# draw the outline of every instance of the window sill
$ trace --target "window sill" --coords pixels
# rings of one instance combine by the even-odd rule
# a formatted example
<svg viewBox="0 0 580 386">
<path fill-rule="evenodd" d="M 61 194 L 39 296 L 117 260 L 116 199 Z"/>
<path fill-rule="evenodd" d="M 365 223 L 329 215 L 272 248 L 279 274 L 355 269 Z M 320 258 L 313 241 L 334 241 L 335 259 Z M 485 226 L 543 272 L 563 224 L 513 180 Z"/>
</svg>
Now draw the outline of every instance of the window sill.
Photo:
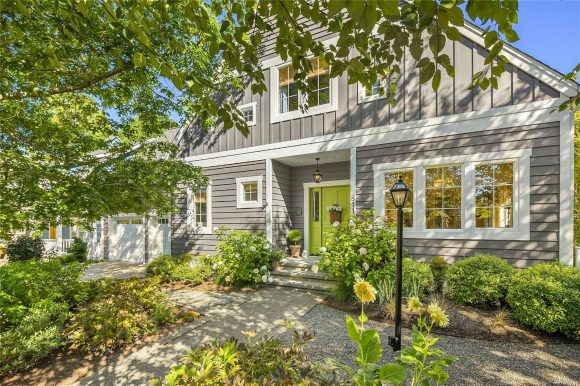
<svg viewBox="0 0 580 386">
<path fill-rule="evenodd" d="M 212 229 L 209 227 L 196 227 L 198 228 L 194 228 L 190 229 L 190 233 L 196 235 L 211 235 L 212 233 Z"/>
<path fill-rule="evenodd" d="M 240 202 L 237 204 L 237 208 L 241 209 L 252 208 L 261 208 L 262 206 L 263 205 L 259 202 Z"/>
<path fill-rule="evenodd" d="M 275 123 L 283 121 L 305 117 L 330 112 L 337 111 L 338 107 L 333 104 L 325 104 L 325 105 L 313 107 L 304 112 L 300 110 L 283 113 L 274 113 L 271 119 L 271 123 Z"/>
<path fill-rule="evenodd" d="M 415 238 L 426 239 L 462 240 L 489 240 L 510 241 L 514 240 L 525 241 L 530 241 L 530 234 L 529 230 L 524 231 L 504 228 L 495 228 L 491 229 L 446 229 L 436 230 L 432 229 L 428 230 L 404 230 L 404 238 L 417 239 Z"/>
</svg>

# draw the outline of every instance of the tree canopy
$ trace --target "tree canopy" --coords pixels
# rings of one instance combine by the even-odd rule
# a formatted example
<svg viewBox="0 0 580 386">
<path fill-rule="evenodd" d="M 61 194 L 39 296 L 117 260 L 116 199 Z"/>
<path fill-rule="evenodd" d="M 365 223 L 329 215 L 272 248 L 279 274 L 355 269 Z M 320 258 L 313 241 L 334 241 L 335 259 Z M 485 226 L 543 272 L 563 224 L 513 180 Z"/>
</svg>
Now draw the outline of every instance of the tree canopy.
<svg viewBox="0 0 580 386">
<path fill-rule="evenodd" d="M 460 40 L 459 29 L 468 19 L 483 27 L 487 56 L 483 67 L 474 74 L 473 87 L 495 87 L 508 59 L 502 55 L 503 45 L 518 40 L 514 27 L 519 17 L 517 0 L 416 0 L 399 4 L 399 0 L 271 0 L 3 0 L 0 6 L 0 161 L 0 233 L 82 219 L 89 221 L 101 216 L 123 212 L 143 212 L 149 209 L 171 211 L 173 195 L 180 184 L 203 185 L 206 181 L 201 171 L 175 158 L 175 146 L 153 140 L 165 131 L 195 120 L 210 128 L 219 119 L 226 129 L 235 128 L 247 136 L 248 128 L 236 106 L 237 90 L 249 83 L 253 93 L 262 94 L 267 88 L 259 57 L 266 39 L 275 34 L 275 53 L 294 64 L 298 90 L 308 92 L 306 78 L 311 66 L 308 56 L 321 55 L 331 67 L 331 78 L 347 73 L 349 82 L 369 86 L 381 79 L 381 91 L 394 102 L 395 85 L 406 46 L 417 63 L 422 83 L 430 82 L 435 90 L 439 87 L 442 71 L 454 76 L 451 60 L 442 50 L 449 41 Z M 315 24 L 338 37 L 336 43 L 326 47 L 306 28 Z"/>
</svg>

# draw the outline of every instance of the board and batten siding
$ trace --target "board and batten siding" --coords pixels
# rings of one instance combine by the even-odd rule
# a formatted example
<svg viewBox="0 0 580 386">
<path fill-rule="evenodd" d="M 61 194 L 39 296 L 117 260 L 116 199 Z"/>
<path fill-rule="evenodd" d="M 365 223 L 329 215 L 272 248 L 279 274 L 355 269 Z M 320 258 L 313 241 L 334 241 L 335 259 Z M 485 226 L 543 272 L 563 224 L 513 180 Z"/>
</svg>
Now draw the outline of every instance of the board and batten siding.
<svg viewBox="0 0 580 386">
<path fill-rule="evenodd" d="M 257 208 L 237 208 L 236 189 L 236 178 L 245 177 L 262 176 L 263 180 L 262 187 L 262 203 L 266 204 L 265 161 L 257 161 L 232 165 L 204 168 L 204 172 L 211 181 L 212 221 L 212 227 L 223 227 L 266 233 L 265 207 Z M 197 255 L 215 252 L 216 238 L 215 233 L 209 234 L 200 234 L 188 233 L 187 226 L 187 198 L 184 190 L 176 199 L 176 205 L 178 209 L 178 213 L 172 217 L 171 231 L 172 235 L 172 255 L 179 255 L 185 253 L 190 253 Z"/>
<path fill-rule="evenodd" d="M 357 210 L 373 209 L 373 164 L 377 164 L 413 160 L 521 149 L 532 149 L 530 183 L 530 241 L 467 240 L 405 239 L 404 243 L 410 254 L 415 258 L 421 259 L 441 255 L 452 260 L 477 253 L 487 253 L 503 257 L 514 265 L 522 267 L 543 261 L 558 261 L 559 221 L 559 203 L 560 181 L 559 177 L 560 131 L 559 122 L 538 125 L 533 125 L 466 134 L 445 136 L 421 140 L 378 145 L 357 148 Z"/>
<path fill-rule="evenodd" d="M 442 52 L 449 55 L 455 67 L 456 75 L 452 78 L 443 73 L 439 92 L 434 92 L 430 83 L 420 85 L 414 59 L 406 52 L 397 86 L 397 102 L 391 106 L 385 98 L 359 103 L 359 95 L 358 84 L 348 84 L 346 74 L 338 78 L 338 110 L 274 123 L 270 120 L 270 91 L 274 88 L 270 83 L 270 69 L 263 69 L 268 91 L 261 95 L 252 95 L 249 84 L 240 99 L 239 105 L 256 102 L 256 124 L 250 128 L 250 133 L 246 138 L 237 130 L 223 131 L 219 125 L 215 130 L 202 130 L 194 123 L 186 129 L 178 145 L 183 157 L 247 148 L 255 146 L 355 130 L 359 129 L 474 111 L 480 111 L 492 108 L 559 97 L 559 93 L 537 79 L 510 64 L 506 64 L 506 72 L 500 77 L 498 90 L 490 88 L 484 91 L 480 88 L 469 90 L 472 75 L 481 69 L 486 53 L 485 49 L 463 36 L 459 42 L 449 42 Z"/>
</svg>

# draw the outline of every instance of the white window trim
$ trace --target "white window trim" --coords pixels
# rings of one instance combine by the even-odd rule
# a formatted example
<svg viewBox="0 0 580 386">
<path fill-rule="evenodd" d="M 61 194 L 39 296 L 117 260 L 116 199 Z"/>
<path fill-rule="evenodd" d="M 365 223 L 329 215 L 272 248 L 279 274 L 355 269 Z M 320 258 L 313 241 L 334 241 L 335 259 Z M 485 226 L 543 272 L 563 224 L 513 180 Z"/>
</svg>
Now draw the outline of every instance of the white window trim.
<svg viewBox="0 0 580 386">
<path fill-rule="evenodd" d="M 205 227 L 197 227 L 195 224 L 195 210 L 193 190 L 189 186 L 187 189 L 187 228 L 188 232 L 196 234 L 212 234 L 212 184 L 210 180 L 206 188 L 206 199 L 207 223 Z"/>
<path fill-rule="evenodd" d="M 253 120 L 247 123 L 248 126 L 252 126 L 256 125 L 256 112 L 257 102 L 253 102 L 246 104 L 237 106 L 238 110 L 243 114 L 244 110 L 251 108 L 252 108 L 253 114 Z"/>
<path fill-rule="evenodd" d="M 413 228 L 405 228 L 404 238 L 413 238 L 495 240 L 519 240 L 526 241 L 530 240 L 530 163 L 531 149 L 463 155 L 373 165 L 374 177 L 374 203 L 375 215 L 384 216 L 384 196 L 385 192 L 384 173 L 389 172 L 414 169 L 414 207 Z M 514 162 L 514 201 L 513 228 L 475 228 L 475 165 L 492 162 Z M 426 229 L 425 220 L 425 168 L 455 165 L 462 164 L 462 229 Z"/>
<path fill-rule="evenodd" d="M 366 96 L 366 90 L 362 85 L 361 83 L 357 83 L 358 97 L 358 104 L 362 104 L 362 103 L 374 101 L 386 98 L 386 94 L 379 94 Z"/>
<path fill-rule="evenodd" d="M 272 123 L 310 116 L 338 110 L 338 77 L 331 78 L 329 81 L 330 102 L 328 104 L 311 107 L 304 112 L 299 108 L 299 110 L 282 113 L 279 112 L 279 77 L 278 70 L 292 63 L 289 61 L 270 67 L 270 109 L 271 123 Z M 309 59 L 315 57 L 309 55 Z"/>
<path fill-rule="evenodd" d="M 263 204 L 263 200 L 262 196 L 263 190 L 263 177 L 261 174 L 260 176 L 242 177 L 236 178 L 237 205 L 237 208 L 261 208 Z M 253 182 L 257 183 L 257 187 L 258 193 L 257 201 L 253 202 L 248 202 L 244 201 L 244 196 L 243 187 L 244 183 L 251 183 Z"/>
</svg>

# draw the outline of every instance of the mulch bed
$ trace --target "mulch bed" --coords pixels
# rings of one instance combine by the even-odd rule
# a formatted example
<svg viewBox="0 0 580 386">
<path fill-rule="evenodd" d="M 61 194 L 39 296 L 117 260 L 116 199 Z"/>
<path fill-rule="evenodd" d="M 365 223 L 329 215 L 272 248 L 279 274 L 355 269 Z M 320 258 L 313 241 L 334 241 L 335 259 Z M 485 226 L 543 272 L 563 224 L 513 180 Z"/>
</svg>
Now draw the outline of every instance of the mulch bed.
<svg viewBox="0 0 580 386">
<path fill-rule="evenodd" d="M 446 302 L 444 307 L 449 319 L 449 324 L 445 329 L 434 327 L 432 331 L 438 334 L 481 340 L 543 345 L 550 344 L 580 344 L 579 342 L 560 334 L 550 334 L 530 329 L 520 325 L 510 316 L 505 325 L 497 325 L 495 321 L 495 310 L 485 310 L 467 306 L 456 305 L 450 302 Z M 354 300 L 344 303 L 336 301 L 334 297 L 330 296 L 324 299 L 323 304 L 347 313 L 356 314 L 360 313 L 360 303 Z M 369 319 L 394 326 L 393 320 L 389 318 L 385 309 L 375 304 L 365 305 L 365 312 Z M 417 315 L 407 313 L 403 304 L 402 326 L 410 329 L 417 320 Z"/>
</svg>

